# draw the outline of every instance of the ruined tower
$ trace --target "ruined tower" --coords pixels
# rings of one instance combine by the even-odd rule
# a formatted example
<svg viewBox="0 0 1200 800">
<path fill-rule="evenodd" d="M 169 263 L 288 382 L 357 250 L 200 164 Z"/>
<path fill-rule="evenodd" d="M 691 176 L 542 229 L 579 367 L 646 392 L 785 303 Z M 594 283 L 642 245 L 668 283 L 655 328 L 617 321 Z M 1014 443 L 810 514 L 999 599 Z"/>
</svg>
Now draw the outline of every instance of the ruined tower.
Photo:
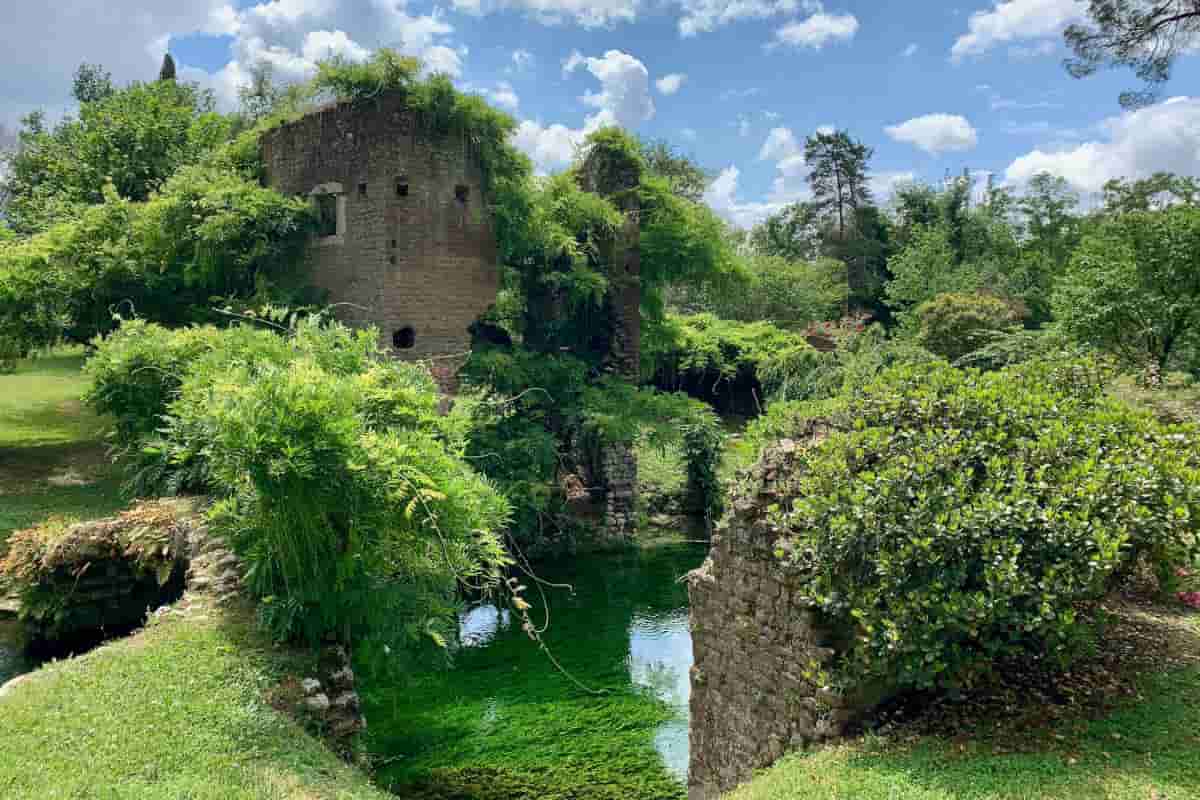
<svg viewBox="0 0 1200 800">
<path fill-rule="evenodd" d="M 436 131 L 423 116 L 407 108 L 402 94 L 389 93 L 367 102 L 333 104 L 266 133 L 260 140 L 267 184 L 283 193 L 310 198 L 318 214 L 320 229 L 310 248 L 311 283 L 326 291 L 338 317 L 351 324 L 375 324 L 384 345 L 401 358 L 434 358 L 435 375 L 444 380 L 454 371 L 454 356 L 465 354 L 471 345 L 468 328 L 495 300 L 499 285 L 496 243 L 477 155 L 468 135 Z"/>
</svg>

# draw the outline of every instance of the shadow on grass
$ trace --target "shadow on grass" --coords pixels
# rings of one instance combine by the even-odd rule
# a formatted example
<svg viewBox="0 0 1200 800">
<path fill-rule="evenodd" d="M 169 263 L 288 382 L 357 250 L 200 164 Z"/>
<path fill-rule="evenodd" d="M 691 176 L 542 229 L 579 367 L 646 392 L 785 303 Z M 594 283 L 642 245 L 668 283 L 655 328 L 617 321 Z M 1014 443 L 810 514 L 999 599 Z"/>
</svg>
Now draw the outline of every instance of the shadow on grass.
<svg viewBox="0 0 1200 800">
<path fill-rule="evenodd" d="M 1144 670 L 1135 680 L 1136 692 L 1102 714 L 1072 713 L 1057 719 L 1033 715 L 1043 721 L 1015 730 L 1010 720 L 996 721 L 982 715 L 972 730 L 953 737 L 896 733 L 885 738 L 871 736 L 836 747 L 790 756 L 731 796 L 730 800 L 827 800 L 849 798 L 860 800 L 1173 800 L 1200 797 L 1200 615 L 1169 609 L 1144 609 L 1133 614 L 1156 620 L 1171 645 L 1158 667 Z"/>
</svg>

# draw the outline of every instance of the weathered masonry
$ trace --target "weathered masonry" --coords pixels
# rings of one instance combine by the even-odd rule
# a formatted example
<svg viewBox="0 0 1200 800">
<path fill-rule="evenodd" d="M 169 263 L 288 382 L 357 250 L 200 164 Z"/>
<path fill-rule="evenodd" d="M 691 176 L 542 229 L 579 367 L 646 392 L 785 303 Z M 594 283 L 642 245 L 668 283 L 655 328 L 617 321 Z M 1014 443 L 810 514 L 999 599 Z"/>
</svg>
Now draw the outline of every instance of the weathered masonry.
<svg viewBox="0 0 1200 800">
<path fill-rule="evenodd" d="M 735 499 L 732 509 L 720 525 L 706 562 L 689 576 L 690 617 L 695 661 L 691 672 L 689 800 L 714 800 L 778 759 L 787 751 L 843 735 L 848 725 L 876 704 L 883 692 L 873 688 L 846 694 L 823 688 L 822 674 L 835 658 L 844 635 L 824 624 L 797 590 L 794 581 L 774 553 L 779 534 L 767 520 L 767 507 L 788 502 L 779 486 L 794 467 L 798 443 L 786 440 L 767 452 L 750 473 L 751 488 Z"/>
<path fill-rule="evenodd" d="M 261 145 L 268 185 L 286 194 L 310 197 L 318 213 L 321 227 L 309 253 L 313 285 L 326 290 L 340 317 L 349 324 L 373 324 L 379 328 L 384 345 L 401 357 L 414 359 L 465 353 L 470 347 L 468 328 L 495 300 L 499 284 L 496 244 L 479 162 L 468 136 L 432 130 L 426 120 L 406 107 L 402 94 L 390 93 L 365 103 L 332 105 L 264 134 Z"/>
</svg>

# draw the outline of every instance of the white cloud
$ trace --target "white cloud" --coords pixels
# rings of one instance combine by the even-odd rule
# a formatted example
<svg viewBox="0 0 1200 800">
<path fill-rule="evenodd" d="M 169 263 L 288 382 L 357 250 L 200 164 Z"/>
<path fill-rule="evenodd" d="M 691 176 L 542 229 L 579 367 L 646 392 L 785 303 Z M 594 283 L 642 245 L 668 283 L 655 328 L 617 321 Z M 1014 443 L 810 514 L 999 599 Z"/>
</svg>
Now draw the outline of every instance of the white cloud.
<svg viewBox="0 0 1200 800">
<path fill-rule="evenodd" d="M 740 20 L 749 19 L 764 19 L 774 16 L 793 14 L 802 8 L 809 11 L 813 6 L 812 2 L 796 0 L 678 0 L 683 13 L 678 22 L 678 28 L 681 36 L 688 37 L 701 33 L 713 31 L 718 27 Z"/>
<path fill-rule="evenodd" d="M 580 100 L 598 111 L 586 117 L 582 128 L 571 128 L 561 124 L 544 125 L 540 122 L 528 120 L 522 121 L 512 139 L 514 145 L 530 156 L 539 172 L 544 174 L 569 165 L 587 134 L 603 126 L 614 124 L 632 128 L 654 116 L 655 110 L 650 93 L 648 72 L 642 62 L 629 54 L 612 49 L 599 58 L 585 57 L 576 50 L 563 63 L 563 75 L 568 76 L 583 67 L 601 83 L 600 91 L 586 93 Z"/>
<path fill-rule="evenodd" d="M 768 47 L 791 46 L 799 48 L 804 47 L 819 50 L 830 42 L 843 41 L 853 38 L 860 26 L 857 18 L 849 14 L 839 14 L 831 15 L 824 12 L 820 12 L 804 20 L 790 23 L 775 32 L 775 41 Z"/>
<path fill-rule="evenodd" d="M 997 97 L 992 97 L 990 101 L 990 106 L 992 110 L 1031 110 L 1058 109 L 1063 107 L 1062 104 L 1048 101 L 1020 101 Z"/>
<path fill-rule="evenodd" d="M 1080 191 L 1099 191 L 1105 182 L 1114 178 L 1143 178 L 1160 171 L 1194 175 L 1200 173 L 1200 98 L 1176 97 L 1150 107 L 1108 118 L 1100 126 L 1105 138 L 1049 152 L 1037 149 L 1014 160 L 1006 170 L 1005 177 L 1008 183 L 1023 183 L 1040 172 L 1049 172 L 1063 177 Z"/>
<path fill-rule="evenodd" d="M 452 0 L 452 7 L 464 13 L 479 15 L 510 9 L 521 11 L 541 24 L 550 25 L 573 23 L 585 28 L 609 27 L 619 22 L 632 22 L 636 20 L 641 4 L 640 0 Z"/>
<path fill-rule="evenodd" d="M 494 88 L 486 93 L 487 99 L 492 103 L 511 112 L 515 112 L 519 105 L 519 97 L 515 92 L 511 84 L 506 81 L 499 81 Z"/>
<path fill-rule="evenodd" d="M 655 84 L 659 92 L 664 95 L 672 95 L 679 91 L 687 78 L 686 74 L 678 73 L 671 73 L 657 80 Z"/>
<path fill-rule="evenodd" d="M 351 40 L 344 31 L 315 30 L 306 34 L 301 49 L 301 56 L 305 61 L 314 62 L 327 58 L 338 56 L 357 61 L 365 60 L 371 52 Z"/>
<path fill-rule="evenodd" d="M 512 68 L 519 72 L 522 72 L 532 67 L 536 60 L 533 54 L 529 51 L 522 48 L 518 48 L 511 53 Z"/>
<path fill-rule="evenodd" d="M 729 222 L 741 228 L 748 228 L 760 222 L 768 216 L 781 210 L 787 203 L 774 201 L 764 202 L 744 202 L 738 196 L 738 187 L 740 172 L 736 166 L 730 165 L 722 170 L 710 185 L 704 195 L 705 202 Z"/>
<path fill-rule="evenodd" d="M 916 172 L 911 171 L 891 171 L 877 172 L 871 175 L 869 185 L 873 197 L 877 203 L 886 203 L 898 188 L 916 182 Z"/>
<path fill-rule="evenodd" d="M 603 57 L 584 57 L 574 52 L 564 66 L 564 73 L 571 73 L 583 65 L 601 84 L 600 92 L 587 92 L 580 98 L 585 104 L 599 109 L 599 113 L 588 120 L 594 125 L 614 123 L 623 127 L 631 128 L 654 117 L 655 107 L 650 93 L 648 71 L 641 61 L 629 54 L 618 50 L 608 50 Z"/>
<path fill-rule="evenodd" d="M 1008 52 L 1011 59 L 1021 61 L 1025 61 L 1032 60 L 1054 54 L 1057 49 L 1057 41 L 1048 39 L 1027 46 L 1021 45 L 1015 45 L 1010 47 Z"/>
<path fill-rule="evenodd" d="M 935 155 L 945 152 L 953 152 L 969 150 L 976 146 L 978 139 L 977 132 L 963 116 L 938 113 L 914 118 L 899 124 L 885 128 L 885 132 L 896 141 L 911 144 L 931 154 Z"/>
<path fill-rule="evenodd" d="M 903 57 L 910 58 L 916 54 L 919 50 L 919 46 L 915 43 L 911 43 L 901 52 Z"/>
<path fill-rule="evenodd" d="M 1058 36 L 1068 24 L 1085 19 L 1087 10 L 1087 0 L 996 0 L 992 10 L 975 12 L 969 19 L 967 32 L 957 39 L 951 50 L 951 59 L 957 63 L 966 57 L 980 55 L 999 45 L 1021 40 L 1053 38 Z"/>
<path fill-rule="evenodd" d="M 571 129 L 561 124 L 545 126 L 538 122 L 527 120 L 520 123 L 512 138 L 513 145 L 528 155 L 533 162 L 539 174 L 545 174 L 565 167 L 570 164 L 583 141 L 585 135 L 584 131 Z"/>
<path fill-rule="evenodd" d="M 723 101 L 728 101 L 734 99 L 743 99 L 760 95 L 764 92 L 760 87 L 749 87 L 744 89 L 731 89 L 722 91 L 719 98 Z"/>
<path fill-rule="evenodd" d="M 803 153 L 803 149 L 790 128 L 784 127 L 776 127 L 770 131 L 759 152 L 758 160 L 766 160 L 781 161 Z"/>
</svg>

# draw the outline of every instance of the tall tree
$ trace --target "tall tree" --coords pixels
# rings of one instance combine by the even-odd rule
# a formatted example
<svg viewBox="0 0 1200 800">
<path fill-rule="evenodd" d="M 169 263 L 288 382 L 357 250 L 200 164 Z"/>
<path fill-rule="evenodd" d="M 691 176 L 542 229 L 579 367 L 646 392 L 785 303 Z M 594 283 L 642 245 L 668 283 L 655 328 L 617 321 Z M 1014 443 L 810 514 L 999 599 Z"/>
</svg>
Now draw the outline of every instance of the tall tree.
<svg viewBox="0 0 1200 800">
<path fill-rule="evenodd" d="M 1105 212 L 1113 214 L 1141 211 L 1160 210 L 1175 205 L 1200 206 L 1200 180 L 1191 176 L 1180 176 L 1160 171 L 1148 178 L 1135 180 L 1117 179 L 1110 180 L 1103 187 Z"/>
<path fill-rule="evenodd" d="M 111 79 L 111 74 L 100 65 L 83 63 L 77 69 L 74 75 L 72 91 L 73 96 L 80 105 L 102 101 L 110 96 L 116 91 Z"/>
<path fill-rule="evenodd" d="M 642 157 L 649 173 L 667 180 L 672 190 L 677 196 L 697 202 L 701 200 L 713 176 L 710 172 L 699 166 L 692 157 L 681 152 L 666 140 L 644 140 L 640 142 Z"/>
<path fill-rule="evenodd" d="M 811 170 L 808 180 L 814 195 L 814 209 L 835 224 L 838 238 L 843 240 L 854 219 L 854 212 L 872 203 L 869 185 L 869 160 L 873 154 L 873 149 L 851 138 L 845 130 L 829 133 L 819 132 L 807 138 L 805 144 L 805 159 Z"/>
<path fill-rule="evenodd" d="M 813 204 L 805 202 L 797 202 L 768 217 L 752 229 L 750 236 L 751 246 L 755 252 L 762 255 L 783 258 L 793 261 L 805 261 L 814 260 L 820 256 L 822 247 L 821 234 Z"/>
<path fill-rule="evenodd" d="M 1163 372 L 1180 349 L 1200 335 L 1200 271 L 1195 268 L 1200 259 L 1200 209 L 1180 205 L 1161 212 L 1134 212 L 1113 217 L 1083 239 L 1055 289 L 1054 313 L 1066 332 L 1080 340 L 1108 350 L 1134 364 L 1153 365 Z"/>
<path fill-rule="evenodd" d="M 164 55 L 160 70 L 159 77 L 159 81 L 170 81 L 174 82 L 176 79 L 176 66 L 173 58 L 169 52 Z"/>
<path fill-rule="evenodd" d="M 1130 67 L 1145 84 L 1141 90 L 1123 92 L 1120 96 L 1121 104 L 1130 109 L 1152 103 L 1158 97 L 1158 88 L 1168 81 L 1175 58 L 1200 41 L 1200 0 L 1089 0 L 1089 23 L 1071 25 L 1065 32 L 1066 42 L 1075 54 L 1064 63 L 1070 74 L 1077 78 L 1091 75 L 1103 67 Z"/>
</svg>

